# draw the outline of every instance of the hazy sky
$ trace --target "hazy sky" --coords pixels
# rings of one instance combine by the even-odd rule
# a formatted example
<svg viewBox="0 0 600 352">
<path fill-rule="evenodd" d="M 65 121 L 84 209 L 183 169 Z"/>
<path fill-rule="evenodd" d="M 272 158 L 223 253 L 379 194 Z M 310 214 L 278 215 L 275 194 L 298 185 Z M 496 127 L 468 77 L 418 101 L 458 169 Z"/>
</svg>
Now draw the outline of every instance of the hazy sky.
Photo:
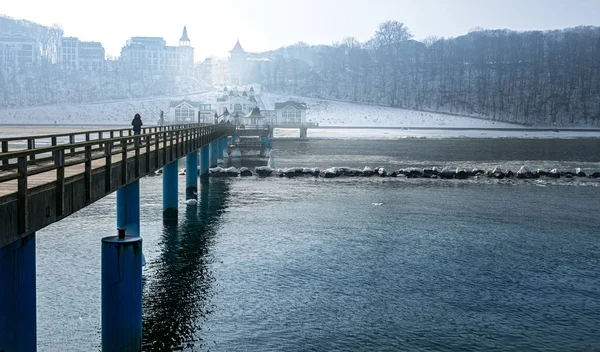
<svg viewBox="0 0 600 352">
<path fill-rule="evenodd" d="M 418 41 L 430 35 L 449 37 L 465 34 L 474 27 L 522 30 L 563 28 L 581 25 L 600 25 L 600 0 L 194 0 L 146 1 L 132 0 L 0 0 L 0 13 L 19 19 L 26 19 L 46 25 L 57 24 L 63 27 L 66 36 L 76 36 L 82 40 L 101 41 L 109 55 L 118 55 L 126 40 L 133 36 L 161 36 L 171 45 L 177 45 L 183 26 L 187 25 L 189 36 L 195 49 L 196 62 L 210 55 L 226 56 L 238 37 L 245 51 L 264 51 L 303 41 L 312 44 L 328 44 L 352 36 L 364 41 L 371 37 L 380 23 L 387 20 L 395 20 L 405 23 Z"/>
</svg>

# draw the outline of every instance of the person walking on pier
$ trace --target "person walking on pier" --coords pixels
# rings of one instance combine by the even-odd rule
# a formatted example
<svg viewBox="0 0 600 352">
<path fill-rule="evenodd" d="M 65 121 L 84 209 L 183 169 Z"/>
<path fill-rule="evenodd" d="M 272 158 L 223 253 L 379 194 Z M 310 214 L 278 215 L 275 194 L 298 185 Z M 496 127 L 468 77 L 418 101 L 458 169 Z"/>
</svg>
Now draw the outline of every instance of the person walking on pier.
<svg viewBox="0 0 600 352">
<path fill-rule="evenodd" d="M 141 117 L 139 113 L 136 113 L 133 120 L 132 119 L 132 123 L 134 135 L 139 135 L 141 132 L 141 128 L 143 124 Z"/>
</svg>

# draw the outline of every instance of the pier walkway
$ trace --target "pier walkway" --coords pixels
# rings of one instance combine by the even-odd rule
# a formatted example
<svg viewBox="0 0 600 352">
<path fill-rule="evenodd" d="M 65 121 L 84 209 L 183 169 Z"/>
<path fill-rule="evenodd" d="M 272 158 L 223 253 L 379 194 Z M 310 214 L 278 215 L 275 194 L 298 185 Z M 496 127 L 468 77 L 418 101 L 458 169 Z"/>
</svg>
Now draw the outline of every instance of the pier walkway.
<svg viewBox="0 0 600 352">
<path fill-rule="evenodd" d="M 87 131 L 65 134 L 1 138 L 2 151 L 0 156 L 0 248 L 67 216 L 91 203 L 144 176 L 218 139 L 235 133 L 235 127 L 228 125 L 172 125 L 145 128 L 140 135 L 132 135 L 131 129 Z M 9 142 L 14 144 L 24 141 L 29 148 L 22 150 L 9 150 Z M 43 139 L 51 141 L 49 147 L 35 148 Z"/>
<path fill-rule="evenodd" d="M 163 194 L 163 218 L 176 219 L 178 215 L 178 175 L 177 160 L 186 157 L 186 199 L 197 199 L 198 173 L 202 182 L 208 182 L 208 168 L 217 165 L 217 159 L 227 147 L 227 138 L 236 134 L 236 126 L 191 124 L 144 128 L 139 135 L 134 135 L 130 129 L 100 130 L 61 134 L 12 137 L 0 139 L 0 351 L 36 351 L 36 269 L 35 232 L 67 216 L 116 191 L 116 211 L 118 235 L 100 239 L 102 250 L 102 351 L 126 350 L 141 351 L 142 267 L 144 263 L 140 230 L 140 192 L 139 179 L 162 168 Z"/>
</svg>

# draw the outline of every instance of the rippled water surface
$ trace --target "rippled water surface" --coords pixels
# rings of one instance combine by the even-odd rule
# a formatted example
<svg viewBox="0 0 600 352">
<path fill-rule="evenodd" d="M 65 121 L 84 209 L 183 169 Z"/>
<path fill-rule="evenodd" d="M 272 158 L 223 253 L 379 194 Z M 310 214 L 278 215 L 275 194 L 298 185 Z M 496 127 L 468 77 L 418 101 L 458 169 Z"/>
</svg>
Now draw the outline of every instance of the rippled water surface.
<svg viewBox="0 0 600 352">
<path fill-rule="evenodd" d="M 141 180 L 143 247 L 148 263 L 144 269 L 144 351 L 396 351 L 403 350 L 552 351 L 600 349 L 600 192 L 599 182 L 578 180 L 542 181 L 407 180 L 389 179 L 242 178 L 233 180 L 211 180 L 210 186 L 201 189 L 198 206 L 181 205 L 177 223 L 162 222 L 161 177 Z M 40 351 L 91 351 L 100 349 L 100 237 L 115 234 L 114 194 L 37 234 L 38 297 L 38 343 Z M 428 144 L 417 141 L 343 141 L 275 142 L 277 166 L 384 166 L 391 169 L 408 166 L 487 165 L 517 166 L 526 162 L 533 167 L 585 168 L 599 170 L 597 141 L 587 140 L 580 144 L 530 144 L 538 152 L 505 155 L 503 142 L 454 141 L 468 145 Z M 184 180 L 180 178 L 180 193 L 183 200 Z"/>
</svg>

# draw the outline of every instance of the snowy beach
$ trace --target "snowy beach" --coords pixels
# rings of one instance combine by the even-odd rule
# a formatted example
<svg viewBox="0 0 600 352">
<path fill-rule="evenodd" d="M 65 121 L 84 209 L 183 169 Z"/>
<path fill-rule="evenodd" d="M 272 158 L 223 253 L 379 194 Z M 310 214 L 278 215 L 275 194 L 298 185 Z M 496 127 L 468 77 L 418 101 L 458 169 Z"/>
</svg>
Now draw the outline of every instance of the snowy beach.
<svg viewBox="0 0 600 352">
<path fill-rule="evenodd" d="M 575 131 L 561 129 L 540 131 L 533 130 L 515 131 L 509 129 L 528 128 L 520 125 L 469 117 L 438 113 L 418 111 L 373 105 L 360 104 L 313 98 L 263 93 L 259 99 L 265 110 L 272 110 L 275 103 L 290 100 L 305 102 L 308 106 L 307 122 L 317 124 L 321 127 L 340 127 L 340 129 L 309 129 L 308 139 L 355 139 L 360 138 L 375 139 L 434 138 L 600 138 L 600 131 L 583 129 Z M 0 136 L 10 136 L 24 134 L 40 134 L 61 133 L 88 129 L 99 129 L 109 127 L 128 127 L 132 116 L 139 111 L 146 126 L 156 125 L 161 110 L 167 110 L 170 101 L 185 98 L 215 104 L 219 92 L 208 92 L 187 96 L 154 98 L 98 103 L 44 106 L 14 109 L 0 109 Z M 274 138 L 294 138 L 300 136 L 297 129 L 278 129 L 274 133 Z"/>
</svg>

